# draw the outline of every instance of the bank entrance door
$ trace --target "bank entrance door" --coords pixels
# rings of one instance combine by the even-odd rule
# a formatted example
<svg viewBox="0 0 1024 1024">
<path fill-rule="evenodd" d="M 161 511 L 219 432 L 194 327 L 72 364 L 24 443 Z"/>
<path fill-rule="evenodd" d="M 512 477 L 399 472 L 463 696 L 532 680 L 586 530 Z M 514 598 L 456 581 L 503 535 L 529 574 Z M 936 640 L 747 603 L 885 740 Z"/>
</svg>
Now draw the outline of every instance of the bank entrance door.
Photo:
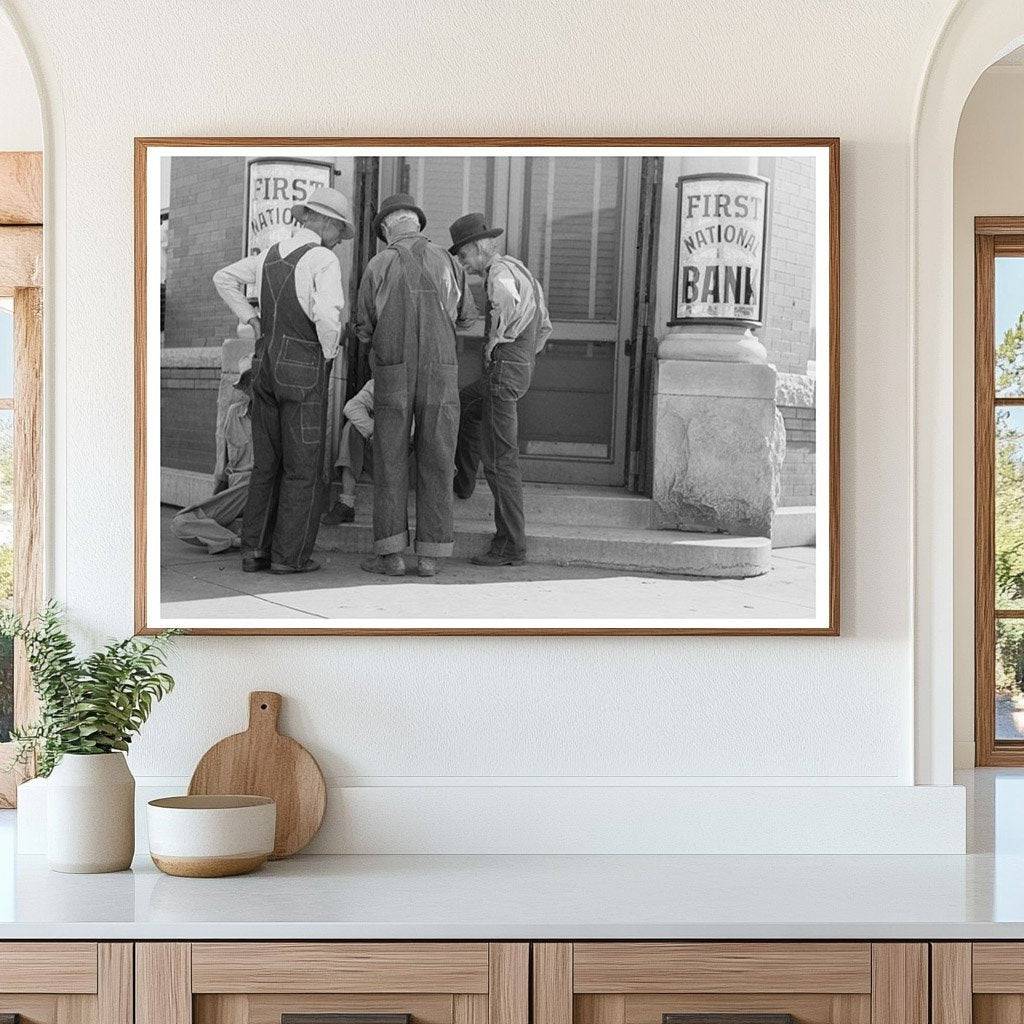
<svg viewBox="0 0 1024 1024">
<path fill-rule="evenodd" d="M 500 241 L 508 253 L 522 259 L 542 283 L 549 305 L 554 333 L 538 360 L 531 389 L 520 405 L 520 451 L 525 480 L 622 486 L 626 471 L 626 409 L 629 341 L 632 321 L 641 159 L 616 157 L 480 157 L 414 156 L 381 159 L 380 197 L 395 191 L 411 192 L 420 202 L 428 219 L 426 234 L 438 244 L 451 245 L 447 226 L 464 212 L 483 211 L 492 225 L 506 228 Z M 473 335 L 460 338 L 460 383 L 465 384 L 479 374 L 482 355 L 481 328 Z M 479 278 L 470 278 L 479 309 L 484 309 Z"/>
</svg>

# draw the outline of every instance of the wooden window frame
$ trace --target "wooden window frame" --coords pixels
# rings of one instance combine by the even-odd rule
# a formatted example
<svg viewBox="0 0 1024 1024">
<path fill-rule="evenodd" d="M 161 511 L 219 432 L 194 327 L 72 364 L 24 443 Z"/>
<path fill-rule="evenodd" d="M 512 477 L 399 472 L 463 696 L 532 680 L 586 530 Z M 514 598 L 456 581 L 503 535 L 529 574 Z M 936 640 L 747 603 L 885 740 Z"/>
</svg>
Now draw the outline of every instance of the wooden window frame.
<svg viewBox="0 0 1024 1024">
<path fill-rule="evenodd" d="M 0 152 L 0 297 L 14 298 L 14 387 L 13 406 L 16 410 L 14 437 L 14 609 L 24 617 L 34 614 L 41 606 L 43 590 L 42 517 L 42 427 L 43 405 L 42 265 L 43 245 L 42 212 L 42 157 L 41 153 Z M 14 653 L 14 724 L 23 725 L 35 718 L 37 706 L 24 653 L 20 643 Z M 12 767 L 14 744 L 0 742 L 0 807 L 15 807 L 17 786 L 32 774 L 32 766 Z"/>
<path fill-rule="evenodd" d="M 980 767 L 1024 766 L 1024 741 L 995 739 L 995 630 L 998 619 L 1024 620 L 1024 610 L 997 610 L 995 604 L 995 417 L 997 407 L 1024 407 L 1024 397 L 996 399 L 994 374 L 995 336 L 994 308 L 995 288 L 995 259 L 999 256 L 1024 256 L 1024 217 L 976 217 L 975 222 L 975 764 Z"/>
</svg>

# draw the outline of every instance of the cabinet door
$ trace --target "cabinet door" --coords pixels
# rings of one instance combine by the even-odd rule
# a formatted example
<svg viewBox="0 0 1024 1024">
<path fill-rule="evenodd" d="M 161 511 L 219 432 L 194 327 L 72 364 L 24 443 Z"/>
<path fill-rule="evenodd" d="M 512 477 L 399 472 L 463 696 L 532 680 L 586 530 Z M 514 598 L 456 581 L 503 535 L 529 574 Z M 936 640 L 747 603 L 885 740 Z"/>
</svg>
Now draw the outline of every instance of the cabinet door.
<svg viewBox="0 0 1024 1024">
<path fill-rule="evenodd" d="M 610 942 L 606 943 L 537 943 L 533 949 L 533 992 L 534 1024 L 701 1024 L 700 1018 L 715 1014 L 714 1024 L 928 1024 L 928 954 L 926 944 L 816 943 Z"/>
<path fill-rule="evenodd" d="M 1024 942 L 977 942 L 973 943 L 932 943 L 932 1024 L 1008 1024 L 1024 1020 Z"/>
<path fill-rule="evenodd" d="M 132 1024 L 132 945 L 127 943 L 55 942 L 0 942 L 0 1018 L 12 1018 L 24 1024 Z"/>
<path fill-rule="evenodd" d="M 254 943 L 219 942 L 215 943 L 140 943 L 136 951 L 138 1024 L 326 1024 L 373 1024 L 528 1024 L 529 954 L 525 943 L 320 943 L 316 942 Z"/>
</svg>

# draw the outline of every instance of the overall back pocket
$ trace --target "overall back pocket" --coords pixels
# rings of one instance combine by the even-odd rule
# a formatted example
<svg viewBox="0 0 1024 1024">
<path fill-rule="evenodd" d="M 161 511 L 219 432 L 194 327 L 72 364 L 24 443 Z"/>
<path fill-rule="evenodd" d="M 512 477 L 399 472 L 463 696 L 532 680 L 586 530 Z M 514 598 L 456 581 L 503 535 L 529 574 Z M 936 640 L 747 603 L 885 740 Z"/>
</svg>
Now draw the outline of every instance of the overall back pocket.
<svg viewBox="0 0 1024 1024">
<path fill-rule="evenodd" d="M 276 349 L 273 362 L 275 382 L 284 388 L 309 389 L 317 385 L 322 355 L 319 342 L 313 342 L 284 334 L 279 344 L 271 347 Z"/>
</svg>

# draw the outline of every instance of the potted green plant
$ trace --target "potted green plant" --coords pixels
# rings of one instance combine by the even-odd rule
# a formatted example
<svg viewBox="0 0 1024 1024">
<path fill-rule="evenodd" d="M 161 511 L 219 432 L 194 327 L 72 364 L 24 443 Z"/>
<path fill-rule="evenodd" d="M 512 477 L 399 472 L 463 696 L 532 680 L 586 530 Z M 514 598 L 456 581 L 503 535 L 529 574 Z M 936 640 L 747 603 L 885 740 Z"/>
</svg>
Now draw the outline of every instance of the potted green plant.
<svg viewBox="0 0 1024 1024">
<path fill-rule="evenodd" d="M 152 637 L 133 637 L 109 644 L 80 659 L 53 602 L 37 616 L 23 623 L 13 612 L 0 613 L 0 634 L 23 641 L 40 710 L 37 722 L 11 732 L 22 764 L 34 756 L 37 775 L 47 777 L 47 858 L 51 870 L 84 874 L 128 869 L 134 854 L 134 779 L 123 756 L 133 738 L 150 715 L 154 703 L 172 690 L 175 681 L 163 668 L 172 631 Z"/>
</svg>

